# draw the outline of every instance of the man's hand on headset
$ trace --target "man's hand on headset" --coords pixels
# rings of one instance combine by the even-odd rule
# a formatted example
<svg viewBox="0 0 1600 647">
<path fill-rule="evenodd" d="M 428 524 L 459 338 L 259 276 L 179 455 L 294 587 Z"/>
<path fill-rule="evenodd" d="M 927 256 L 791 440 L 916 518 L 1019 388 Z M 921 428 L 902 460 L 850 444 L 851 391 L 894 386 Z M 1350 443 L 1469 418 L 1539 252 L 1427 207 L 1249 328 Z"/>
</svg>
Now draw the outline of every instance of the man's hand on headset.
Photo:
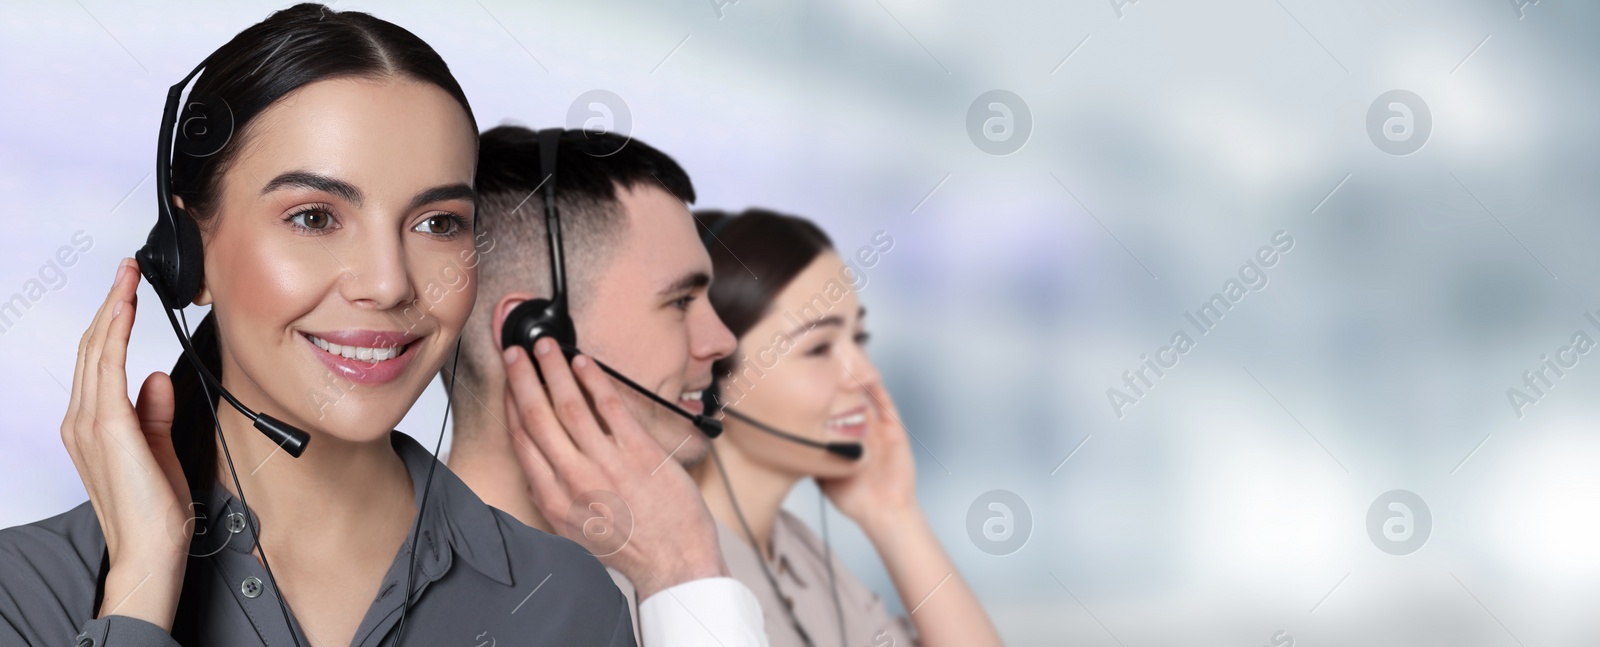
<svg viewBox="0 0 1600 647">
<path fill-rule="evenodd" d="M 553 340 L 544 337 L 533 346 L 545 382 L 542 386 L 528 355 L 518 346 L 505 351 L 507 383 L 506 411 L 519 461 L 531 485 L 533 501 L 558 534 L 580 543 L 606 565 L 621 572 L 632 581 L 641 602 L 658 591 L 685 582 L 729 574 L 718 543 L 716 524 L 691 477 L 636 421 L 603 371 L 587 356 L 577 355 L 569 366 Z"/>
</svg>

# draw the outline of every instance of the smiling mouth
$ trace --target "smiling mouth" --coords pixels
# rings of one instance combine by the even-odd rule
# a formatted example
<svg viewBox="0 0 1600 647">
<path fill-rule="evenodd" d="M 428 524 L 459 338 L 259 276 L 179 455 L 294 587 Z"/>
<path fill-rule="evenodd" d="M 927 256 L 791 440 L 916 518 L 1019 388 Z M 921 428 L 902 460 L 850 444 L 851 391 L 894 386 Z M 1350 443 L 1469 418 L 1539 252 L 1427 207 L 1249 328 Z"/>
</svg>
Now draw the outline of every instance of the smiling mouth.
<svg viewBox="0 0 1600 647">
<path fill-rule="evenodd" d="M 868 420 L 868 410 L 862 405 L 846 412 L 829 417 L 825 422 L 824 427 L 828 432 L 848 437 L 859 438 L 864 437 L 866 433 L 866 424 Z"/>
<path fill-rule="evenodd" d="M 330 342 L 314 335 L 304 335 L 315 345 L 326 353 L 348 359 L 352 359 L 376 364 L 393 359 L 401 355 L 409 347 L 409 343 L 396 346 L 376 347 L 365 347 L 349 345 L 342 345 Z"/>
<path fill-rule="evenodd" d="M 860 425 L 866 423 L 866 416 L 864 412 L 859 412 L 846 415 L 838 416 L 828 419 L 825 425 L 832 429 L 836 429 Z"/>
<path fill-rule="evenodd" d="M 699 415 L 705 412 L 705 405 L 702 399 L 704 393 L 704 389 L 684 390 L 680 395 L 677 403 L 679 407 L 693 414 Z"/>
</svg>

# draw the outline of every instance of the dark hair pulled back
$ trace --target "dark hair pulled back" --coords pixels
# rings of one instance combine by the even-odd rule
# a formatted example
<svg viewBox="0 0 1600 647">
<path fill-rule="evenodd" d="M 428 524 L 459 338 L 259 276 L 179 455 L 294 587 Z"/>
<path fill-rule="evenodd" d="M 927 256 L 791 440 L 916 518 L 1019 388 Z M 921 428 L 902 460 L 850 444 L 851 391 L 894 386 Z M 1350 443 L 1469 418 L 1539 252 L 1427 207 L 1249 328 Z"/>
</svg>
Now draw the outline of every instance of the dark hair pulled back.
<svg viewBox="0 0 1600 647">
<path fill-rule="evenodd" d="M 741 337 L 770 312 L 773 302 L 791 281 L 823 253 L 834 249 L 831 239 L 818 227 L 808 219 L 753 207 L 737 215 L 711 209 L 694 212 L 712 261 L 714 280 L 709 291 L 709 299 L 719 317 L 736 337 Z M 718 361 L 713 366 L 714 375 L 729 375 L 738 359 L 735 353 Z"/>
<path fill-rule="evenodd" d="M 249 131 L 249 125 L 264 110 L 295 90 L 315 82 L 339 78 L 405 78 L 439 86 L 461 105 L 476 136 L 477 126 L 466 97 L 444 61 L 426 42 L 407 30 L 366 13 L 333 10 L 321 4 L 305 3 L 280 10 L 237 34 L 208 57 L 205 68 L 193 84 L 191 95 L 205 95 L 208 101 L 220 101 L 232 115 L 232 129 L 221 149 L 193 155 L 180 144 L 172 159 L 172 190 L 201 229 L 217 215 L 223 176 L 249 137 L 266 135 Z M 216 441 L 212 417 L 219 395 L 213 391 L 208 402 L 199 376 L 186 358 L 178 357 L 171 374 L 175 393 L 173 440 L 194 500 L 204 502 L 216 479 Z M 215 316 L 209 313 L 193 331 L 193 344 L 206 368 L 221 379 L 221 352 Z M 193 115 L 187 110 L 179 114 L 178 130 L 182 133 Z"/>
</svg>

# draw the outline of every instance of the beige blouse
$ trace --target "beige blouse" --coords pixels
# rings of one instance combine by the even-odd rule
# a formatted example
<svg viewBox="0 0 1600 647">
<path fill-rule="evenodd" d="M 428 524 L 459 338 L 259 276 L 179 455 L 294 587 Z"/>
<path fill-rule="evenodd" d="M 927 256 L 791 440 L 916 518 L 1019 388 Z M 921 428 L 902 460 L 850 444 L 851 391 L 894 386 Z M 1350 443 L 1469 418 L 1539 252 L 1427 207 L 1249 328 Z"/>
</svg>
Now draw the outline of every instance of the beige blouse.
<svg viewBox="0 0 1600 647">
<path fill-rule="evenodd" d="M 795 619 L 816 647 L 836 647 L 840 639 L 839 616 L 830 586 L 825 548 L 819 537 L 802 521 L 787 511 L 780 511 L 772 536 L 774 562 L 767 564 L 779 584 L 777 593 L 762 571 L 761 558 L 741 529 L 731 529 L 719 523 L 719 541 L 731 575 L 749 587 L 761 605 L 771 647 L 805 647 L 805 643 L 781 600 L 792 601 Z M 881 597 L 860 581 L 833 554 L 832 559 L 845 631 L 846 647 L 913 647 L 918 644 L 913 625 L 903 616 L 890 617 Z"/>
</svg>

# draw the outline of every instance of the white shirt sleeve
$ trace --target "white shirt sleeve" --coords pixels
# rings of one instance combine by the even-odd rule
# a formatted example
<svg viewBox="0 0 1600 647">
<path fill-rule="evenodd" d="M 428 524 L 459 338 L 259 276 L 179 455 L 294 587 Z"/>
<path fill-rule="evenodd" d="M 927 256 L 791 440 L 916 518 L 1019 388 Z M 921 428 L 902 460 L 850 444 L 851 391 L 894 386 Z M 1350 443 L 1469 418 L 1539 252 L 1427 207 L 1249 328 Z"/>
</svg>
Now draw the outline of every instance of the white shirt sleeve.
<svg viewBox="0 0 1600 647">
<path fill-rule="evenodd" d="M 760 605 L 750 590 L 738 580 L 730 577 L 715 577 L 695 580 L 664 589 L 639 603 L 640 644 L 646 647 L 738 647 L 742 646 L 767 647 L 768 643 Z"/>
</svg>

